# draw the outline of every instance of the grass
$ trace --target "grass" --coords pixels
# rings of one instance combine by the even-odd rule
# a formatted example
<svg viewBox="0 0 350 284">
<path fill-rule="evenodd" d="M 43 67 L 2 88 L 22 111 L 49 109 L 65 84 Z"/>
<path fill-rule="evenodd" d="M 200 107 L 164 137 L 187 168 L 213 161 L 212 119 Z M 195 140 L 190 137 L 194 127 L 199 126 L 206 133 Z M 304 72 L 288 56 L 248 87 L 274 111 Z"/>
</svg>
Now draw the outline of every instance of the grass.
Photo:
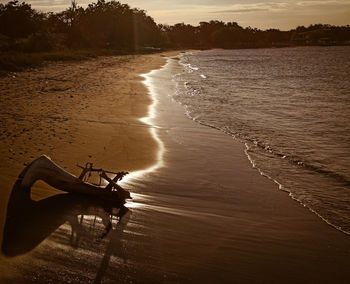
<svg viewBox="0 0 350 284">
<path fill-rule="evenodd" d="M 26 68 L 34 67 L 38 66 L 42 64 L 43 60 L 40 55 L 34 54 L 10 53 L 2 53 L 0 56 L 0 71 L 4 72 L 9 71 L 15 72 L 17 71 L 21 71 Z"/>
<path fill-rule="evenodd" d="M 120 50 L 111 50 L 107 49 L 99 50 L 71 50 L 67 49 L 67 50 L 47 52 L 35 53 L 6 52 L 0 53 L 0 76 L 6 76 L 10 72 L 17 72 L 22 71 L 29 68 L 39 67 L 46 61 L 77 61 L 86 60 L 100 56 L 124 55 L 133 53 Z"/>
</svg>

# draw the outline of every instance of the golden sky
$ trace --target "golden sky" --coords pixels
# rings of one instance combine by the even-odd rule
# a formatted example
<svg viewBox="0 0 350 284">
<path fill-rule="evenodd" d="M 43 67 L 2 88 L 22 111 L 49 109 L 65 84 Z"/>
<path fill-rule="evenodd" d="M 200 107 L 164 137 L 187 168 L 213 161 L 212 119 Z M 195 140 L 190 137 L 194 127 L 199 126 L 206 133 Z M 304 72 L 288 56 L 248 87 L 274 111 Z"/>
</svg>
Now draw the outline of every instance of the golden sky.
<svg viewBox="0 0 350 284">
<path fill-rule="evenodd" d="M 200 21 L 221 20 L 226 22 L 230 21 L 234 21 L 244 27 L 250 26 L 262 29 L 275 28 L 286 30 L 302 25 L 306 26 L 317 23 L 337 25 L 346 25 L 350 24 L 350 0 L 272 0 L 268 1 L 258 0 L 131 0 L 119 2 L 128 4 L 132 7 L 140 8 L 147 11 L 147 14 L 153 17 L 157 23 L 168 24 L 173 24 L 181 22 L 197 25 Z M 71 0 L 27 0 L 26 2 L 31 4 L 33 8 L 45 11 L 60 11 L 65 9 L 70 6 Z M 77 0 L 78 5 L 85 7 L 90 3 L 98 1 L 88 0 Z M 1 3 L 6 3 L 8 0 L 0 0 Z"/>
</svg>

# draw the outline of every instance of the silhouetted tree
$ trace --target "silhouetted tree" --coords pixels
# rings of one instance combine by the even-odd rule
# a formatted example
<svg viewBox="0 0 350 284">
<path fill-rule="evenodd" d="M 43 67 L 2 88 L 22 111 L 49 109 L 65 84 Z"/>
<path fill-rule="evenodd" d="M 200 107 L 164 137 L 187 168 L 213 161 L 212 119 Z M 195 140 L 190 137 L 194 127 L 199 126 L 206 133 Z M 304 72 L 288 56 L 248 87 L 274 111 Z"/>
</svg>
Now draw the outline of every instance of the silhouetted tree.
<svg viewBox="0 0 350 284">
<path fill-rule="evenodd" d="M 307 27 L 301 26 L 289 31 L 282 31 L 275 29 L 261 30 L 249 27 L 243 28 L 235 22 L 225 22 L 213 20 L 208 22 L 200 22 L 198 26 L 181 23 L 173 25 L 157 25 L 151 17 L 143 10 L 131 7 L 114 0 L 110 1 L 100 0 L 83 8 L 78 6 L 76 0 L 72 0 L 72 5 L 64 11 L 57 13 L 42 13 L 32 9 L 30 5 L 16 0 L 0 5 L 0 50 L 35 51 L 44 51 L 63 48 L 107 48 L 131 51 L 137 51 L 146 47 L 191 48 L 245 48 L 274 47 L 296 45 L 311 45 L 350 44 L 350 26 L 336 26 L 321 24 L 311 25 Z"/>
<path fill-rule="evenodd" d="M 15 38 L 25 37 L 38 31 L 41 29 L 44 21 L 45 15 L 36 11 L 32 9 L 30 5 L 23 2 L 21 3 L 17 0 L 12 1 L 4 5 L 0 3 L 0 34 Z"/>
</svg>

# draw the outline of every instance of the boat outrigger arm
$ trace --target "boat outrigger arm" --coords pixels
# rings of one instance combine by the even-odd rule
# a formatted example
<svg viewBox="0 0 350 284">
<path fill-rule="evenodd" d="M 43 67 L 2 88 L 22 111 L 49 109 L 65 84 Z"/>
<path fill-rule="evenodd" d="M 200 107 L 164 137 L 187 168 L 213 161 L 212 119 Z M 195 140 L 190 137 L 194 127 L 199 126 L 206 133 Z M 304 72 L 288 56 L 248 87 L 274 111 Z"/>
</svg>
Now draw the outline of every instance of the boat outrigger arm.
<svg viewBox="0 0 350 284">
<path fill-rule="evenodd" d="M 117 202 L 125 202 L 126 199 L 130 199 L 130 193 L 122 188 L 122 187 L 116 183 L 129 173 L 125 172 L 118 172 L 106 171 L 102 169 L 96 169 L 92 167 L 92 163 L 88 163 L 84 166 L 76 165 L 82 169 L 81 175 L 77 177 L 66 171 L 55 163 L 46 155 L 43 155 L 33 161 L 20 173 L 19 178 L 21 187 L 25 189 L 30 189 L 33 184 L 38 180 L 41 180 L 53 187 L 60 190 L 71 193 L 77 193 L 91 195 L 108 201 Z M 88 182 L 88 178 L 90 177 L 92 172 L 97 172 L 100 177 L 100 184 L 98 185 Z M 105 179 L 108 183 L 105 187 L 101 186 L 101 179 Z M 106 174 L 116 174 L 113 179 Z"/>
</svg>

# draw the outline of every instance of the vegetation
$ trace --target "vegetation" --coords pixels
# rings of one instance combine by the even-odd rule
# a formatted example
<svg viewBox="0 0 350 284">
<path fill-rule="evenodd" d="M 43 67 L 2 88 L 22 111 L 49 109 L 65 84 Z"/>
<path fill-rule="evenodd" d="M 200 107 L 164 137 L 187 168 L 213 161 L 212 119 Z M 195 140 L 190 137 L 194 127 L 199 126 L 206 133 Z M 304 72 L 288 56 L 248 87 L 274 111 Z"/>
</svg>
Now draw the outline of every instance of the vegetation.
<svg viewBox="0 0 350 284">
<path fill-rule="evenodd" d="M 288 31 L 273 29 L 263 31 L 249 27 L 243 28 L 235 22 L 226 23 L 218 21 L 201 22 L 198 26 L 194 26 L 181 23 L 171 26 L 158 24 L 144 11 L 113 0 L 109 2 L 99 0 L 95 3 L 89 4 L 87 8 L 77 7 L 74 0 L 71 7 L 60 13 L 43 13 L 35 10 L 28 4 L 15 0 L 4 4 L 0 4 L 0 70 L 18 71 L 25 67 L 36 66 L 45 60 L 79 60 L 100 55 L 148 52 L 166 48 L 196 48 L 200 49 L 213 48 L 246 48 L 277 47 L 301 45 L 331 45 L 350 44 L 350 26 L 312 25 L 308 27 L 301 27 Z"/>
</svg>

